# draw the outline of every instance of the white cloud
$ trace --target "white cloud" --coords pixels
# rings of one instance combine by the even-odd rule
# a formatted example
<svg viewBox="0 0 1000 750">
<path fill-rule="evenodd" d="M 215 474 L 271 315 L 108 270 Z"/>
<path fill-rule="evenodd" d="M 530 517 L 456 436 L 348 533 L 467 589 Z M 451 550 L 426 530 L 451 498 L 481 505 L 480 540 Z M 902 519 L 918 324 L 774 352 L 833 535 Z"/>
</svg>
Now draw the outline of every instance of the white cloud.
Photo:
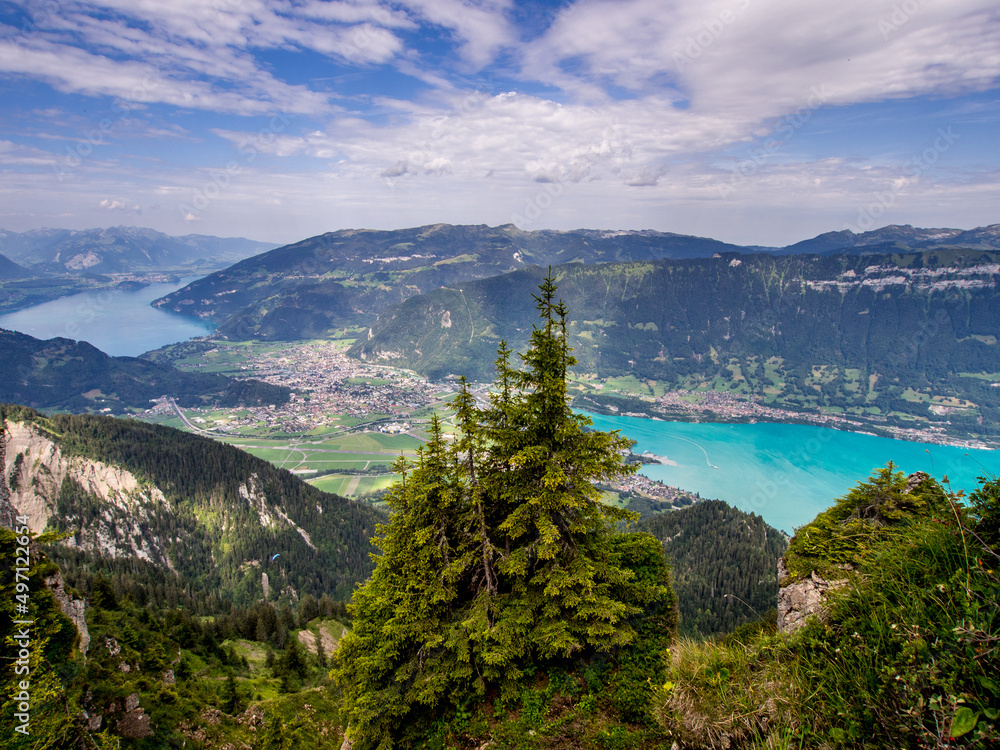
<svg viewBox="0 0 1000 750">
<path fill-rule="evenodd" d="M 403 0 L 403 4 L 433 24 L 451 30 L 461 40 L 460 53 L 463 59 L 475 69 L 482 68 L 491 62 L 501 48 L 513 44 L 515 36 L 505 15 L 512 5 L 514 0 Z"/>
<path fill-rule="evenodd" d="M 273 49 L 310 50 L 349 64 L 385 63 L 404 51 L 392 28 L 410 28 L 413 24 L 406 17 L 375 2 L 311 3 L 301 6 L 286 2 L 178 0 L 166 4 L 157 0 L 78 0 L 60 5 L 58 14 L 37 11 L 32 33 L 8 36 L 0 45 L 0 71 L 46 80 L 61 91 L 246 115 L 277 110 L 313 114 L 332 111 L 328 96 L 276 78 L 253 51 Z M 141 85 L 149 70 L 155 71 L 156 86 Z"/>
<path fill-rule="evenodd" d="M 240 91 L 227 91 L 200 80 L 180 78 L 177 73 L 137 61 L 121 61 L 90 53 L 79 48 L 40 43 L 28 48 L 3 39 L 0 43 L 0 71 L 30 76 L 51 82 L 54 87 L 63 92 L 116 98 L 123 109 L 134 103 L 164 103 L 180 107 L 249 115 L 279 110 L 300 113 L 315 113 L 330 110 L 327 98 L 302 86 L 291 86 L 279 82 L 267 75 L 261 75 Z"/>
<path fill-rule="evenodd" d="M 969 202 L 953 209 L 970 217 L 997 197 L 997 175 L 968 169 L 950 176 L 944 167 L 912 179 L 901 166 L 850 157 L 850 144 L 829 159 L 796 133 L 818 108 L 985 91 L 1000 82 L 1000 10 L 994 0 L 804 3 L 799 0 L 578 0 L 557 13 L 549 28 L 517 28 L 514 3 L 508 0 L 175 0 L 63 0 L 59 17 L 41 18 L 35 33 L 0 40 L 0 73 L 44 80 L 61 92 L 117 98 L 123 111 L 157 103 L 193 110 L 250 116 L 277 111 L 302 115 L 279 127 L 258 131 L 238 120 L 205 134 L 192 116 L 181 127 L 150 106 L 129 142 L 157 142 L 164 150 L 143 152 L 142 163 L 163 162 L 157 175 L 166 206 L 187 201 L 205 184 L 207 170 L 235 160 L 240 169 L 222 195 L 196 217 L 208 232 L 217 217 L 234 216 L 242 199 L 272 225 L 294 215 L 317 231 L 341 226 L 378 225 L 390 201 L 398 224 L 443 220 L 504 221 L 541 195 L 553 201 L 538 225 L 646 226 L 719 235 L 707 217 L 726 212 L 753 228 L 765 220 L 755 206 L 792 213 L 794 204 L 835 227 L 851 221 L 876 191 L 893 190 L 892 219 L 912 218 L 917 206 L 934 214 L 932 195 Z M 60 192 L 81 215 L 109 196 L 134 195 L 138 205 L 150 206 L 148 175 L 123 171 L 123 165 L 141 163 L 116 152 L 106 163 L 89 160 Z M 268 60 L 275 49 L 287 60 L 304 51 L 331 59 L 346 72 L 323 82 Z M 217 162 L 194 172 L 170 166 L 172 132 L 201 143 Z M 0 143 L 0 161 L 27 168 L 53 158 L 8 141 Z M 495 77 L 517 91 L 496 95 L 471 92 L 473 76 Z M 398 81 L 407 76 L 422 82 L 420 98 L 410 98 Z M 770 139 L 778 146 L 758 161 L 744 154 Z M 116 148 L 131 131 L 124 118 L 115 127 Z M 396 67 L 389 87 L 379 89 L 383 65 Z M 370 74 L 373 85 L 367 92 L 357 81 Z M 65 121 L 63 129 L 93 127 Z"/>
<path fill-rule="evenodd" d="M 952 0 L 947 3 L 919 3 L 919 12 L 895 20 L 902 22 L 886 37 L 884 23 L 891 23 L 895 6 L 866 0 L 846 0 L 821 6 L 792 0 L 711 0 L 704 2 L 649 0 L 581 0 L 559 17 L 546 34 L 525 46 L 521 74 L 590 98 L 605 98 L 608 83 L 627 89 L 641 97 L 657 91 L 689 101 L 691 110 L 743 117 L 752 109 L 761 118 L 778 116 L 800 105 L 811 87 L 826 86 L 831 90 L 830 104 L 846 104 L 887 98 L 981 90 L 996 84 L 1000 71 L 1000 10 L 992 0 Z"/>
<path fill-rule="evenodd" d="M 139 214 L 143 213 L 140 205 L 131 201 L 125 199 L 105 198 L 100 201 L 98 205 L 102 209 L 112 211 L 122 211 L 130 213 Z"/>
<path fill-rule="evenodd" d="M 6 140 L 0 140 L 0 165 L 9 166 L 48 166 L 53 164 L 55 160 L 51 154 L 45 151 Z"/>
</svg>

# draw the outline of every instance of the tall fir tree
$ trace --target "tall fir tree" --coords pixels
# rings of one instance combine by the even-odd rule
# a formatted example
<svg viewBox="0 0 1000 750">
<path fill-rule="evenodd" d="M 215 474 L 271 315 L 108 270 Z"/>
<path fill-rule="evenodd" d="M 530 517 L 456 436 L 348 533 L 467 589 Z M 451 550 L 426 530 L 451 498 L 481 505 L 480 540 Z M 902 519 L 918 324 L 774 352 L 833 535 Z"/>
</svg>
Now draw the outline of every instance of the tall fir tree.
<svg viewBox="0 0 1000 750">
<path fill-rule="evenodd" d="M 647 535 L 619 533 L 617 524 L 633 515 L 602 503 L 594 483 L 634 472 L 622 459 L 631 442 L 616 433 L 588 432 L 589 419 L 570 410 L 566 378 L 574 362 L 566 337 L 567 311 L 555 298 L 556 285 L 547 277 L 535 298 L 542 322 L 535 330 L 521 370 L 512 369 L 507 344 L 499 346 L 495 387 L 487 407 L 479 408 L 464 379 L 454 403 L 457 434 L 448 442 L 436 416 L 414 464 L 401 459 L 395 468 L 403 477 L 387 497 L 395 515 L 375 539 L 381 551 L 372 578 L 356 591 L 353 603 L 354 629 L 340 644 L 335 672 L 342 688 L 344 713 L 355 748 L 391 748 L 398 743 L 403 727 L 424 721 L 492 688 L 507 689 L 521 681 L 525 670 L 558 659 L 620 649 L 633 641 L 642 613 L 655 611 L 659 625 L 671 632 L 674 600 L 659 542 Z"/>
</svg>

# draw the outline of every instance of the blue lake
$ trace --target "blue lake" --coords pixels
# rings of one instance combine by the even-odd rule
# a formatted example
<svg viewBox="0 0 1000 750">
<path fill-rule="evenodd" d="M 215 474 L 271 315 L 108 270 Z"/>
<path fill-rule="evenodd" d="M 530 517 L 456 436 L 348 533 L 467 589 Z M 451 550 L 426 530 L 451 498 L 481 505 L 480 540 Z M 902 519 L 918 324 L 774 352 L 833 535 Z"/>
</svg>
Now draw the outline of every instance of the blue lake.
<svg viewBox="0 0 1000 750">
<path fill-rule="evenodd" d="M 651 478 L 711 498 L 722 499 L 739 508 L 762 516 L 768 523 L 789 533 L 809 522 L 855 485 L 891 460 L 903 472 L 925 471 L 939 479 L 946 475 L 953 490 L 976 488 L 978 476 L 1000 474 L 1000 452 L 903 441 L 818 427 L 775 423 L 737 424 L 682 423 L 589 414 L 598 430 L 618 430 L 637 442 L 634 452 L 648 451 L 671 460 L 677 465 L 645 464 L 640 472 Z"/>
<path fill-rule="evenodd" d="M 86 341 L 111 356 L 137 356 L 147 351 L 169 344 L 208 334 L 215 328 L 210 323 L 151 307 L 150 302 L 182 287 L 199 277 L 187 277 L 175 283 L 155 284 L 131 291 L 119 290 L 99 290 L 72 295 L 13 312 L 0 315 L 0 328 L 17 331 L 41 339 L 60 337 Z"/>
<path fill-rule="evenodd" d="M 636 451 L 666 456 L 673 465 L 647 464 L 641 469 L 644 475 L 707 497 L 722 499 L 742 509 L 762 516 L 769 524 L 789 532 L 808 522 L 853 486 L 891 459 L 904 472 L 924 470 L 938 478 L 947 475 L 953 489 L 973 490 L 980 475 L 1000 475 L 1000 451 L 987 451 L 901 441 L 811 426 L 765 423 L 745 424 L 680 423 L 619 416 L 590 415 L 597 430 L 617 429 L 637 442 Z M 59 336 L 88 342 L 113 356 L 133 356 L 169 344 L 208 334 L 213 328 L 212 324 L 150 307 L 150 302 L 189 283 L 194 277 L 172 283 L 151 285 L 135 291 L 109 290 L 78 294 L 0 316 L 0 326 L 45 339 Z"/>
</svg>

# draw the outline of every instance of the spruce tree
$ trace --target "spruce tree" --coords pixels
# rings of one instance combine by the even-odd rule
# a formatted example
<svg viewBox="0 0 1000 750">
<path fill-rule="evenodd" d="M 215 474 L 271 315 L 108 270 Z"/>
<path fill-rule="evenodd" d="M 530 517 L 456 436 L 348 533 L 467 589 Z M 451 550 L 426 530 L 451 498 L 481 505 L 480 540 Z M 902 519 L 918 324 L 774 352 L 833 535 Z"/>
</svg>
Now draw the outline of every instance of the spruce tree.
<svg viewBox="0 0 1000 750">
<path fill-rule="evenodd" d="M 520 370 L 513 369 L 505 341 L 498 350 L 496 382 L 487 407 L 479 408 L 464 379 L 455 400 L 457 435 L 447 442 L 436 416 L 414 463 L 400 459 L 395 468 L 403 477 L 386 497 L 394 513 L 388 525 L 379 527 L 377 566 L 370 580 L 356 591 L 352 606 L 355 629 L 340 642 L 335 673 L 342 688 L 344 713 L 355 748 L 389 748 L 397 743 L 404 729 L 495 687 L 506 691 L 523 679 L 524 670 L 562 659 L 618 649 L 635 639 L 638 617 L 654 611 L 659 628 L 671 631 L 674 600 L 659 542 L 647 535 L 619 534 L 616 524 L 635 515 L 602 503 L 595 483 L 634 472 L 622 459 L 631 442 L 616 433 L 588 432 L 589 420 L 570 409 L 566 377 L 575 360 L 567 341 L 567 310 L 555 297 L 555 283 L 547 277 L 535 299 L 543 324 L 536 326 Z"/>
</svg>

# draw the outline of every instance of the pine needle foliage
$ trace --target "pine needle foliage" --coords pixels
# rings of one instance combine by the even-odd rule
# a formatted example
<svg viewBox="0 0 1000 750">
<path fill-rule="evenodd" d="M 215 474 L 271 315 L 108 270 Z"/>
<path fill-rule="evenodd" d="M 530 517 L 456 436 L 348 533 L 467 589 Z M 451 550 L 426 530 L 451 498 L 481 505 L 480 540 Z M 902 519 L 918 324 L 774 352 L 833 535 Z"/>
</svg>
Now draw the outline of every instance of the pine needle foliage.
<svg viewBox="0 0 1000 750">
<path fill-rule="evenodd" d="M 635 640 L 643 612 L 673 611 L 674 601 L 659 543 L 648 535 L 619 533 L 617 524 L 635 515 L 603 504 L 594 483 L 634 472 L 621 458 L 630 442 L 617 433 L 587 432 L 591 420 L 571 412 L 565 373 L 576 362 L 566 341 L 566 307 L 555 299 L 556 285 L 547 277 L 535 298 L 542 323 L 535 328 L 520 370 L 512 368 L 510 350 L 501 342 L 496 363 L 497 376 L 488 405 L 480 408 L 464 379 L 455 401 L 457 434 L 447 441 L 436 417 L 414 463 L 401 458 L 394 469 L 403 476 L 386 499 L 395 512 L 389 524 L 379 527 L 377 566 L 370 580 L 356 591 L 353 603 L 354 631 L 341 642 L 334 674 L 342 687 L 344 716 L 354 748 L 387 748 L 407 744 L 402 730 L 444 718 L 457 707 L 494 695 L 504 695 L 546 663 L 620 649 Z M 648 574 L 650 551 L 661 561 L 656 573 Z"/>
</svg>

